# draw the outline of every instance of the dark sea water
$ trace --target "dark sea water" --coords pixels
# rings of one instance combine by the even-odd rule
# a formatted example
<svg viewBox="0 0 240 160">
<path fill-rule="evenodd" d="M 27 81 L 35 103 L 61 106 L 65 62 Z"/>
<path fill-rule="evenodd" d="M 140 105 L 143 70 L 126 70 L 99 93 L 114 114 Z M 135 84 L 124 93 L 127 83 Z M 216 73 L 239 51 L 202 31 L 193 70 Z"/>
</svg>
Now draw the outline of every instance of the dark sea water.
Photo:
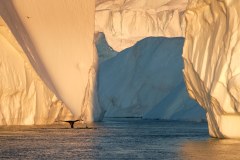
<svg viewBox="0 0 240 160">
<path fill-rule="evenodd" d="M 70 129 L 68 125 L 30 126 L 22 126 L 0 127 L 0 159 L 160 159 L 173 160 L 177 159 L 196 160 L 200 159 L 205 160 L 209 159 L 220 160 L 240 159 L 240 140 L 222 140 L 210 138 L 208 134 L 207 123 L 179 122 L 172 122 L 132 119 L 107 119 L 102 122 L 87 125 L 93 129 L 82 129 L 80 123 L 75 125 L 76 128 Z"/>
</svg>

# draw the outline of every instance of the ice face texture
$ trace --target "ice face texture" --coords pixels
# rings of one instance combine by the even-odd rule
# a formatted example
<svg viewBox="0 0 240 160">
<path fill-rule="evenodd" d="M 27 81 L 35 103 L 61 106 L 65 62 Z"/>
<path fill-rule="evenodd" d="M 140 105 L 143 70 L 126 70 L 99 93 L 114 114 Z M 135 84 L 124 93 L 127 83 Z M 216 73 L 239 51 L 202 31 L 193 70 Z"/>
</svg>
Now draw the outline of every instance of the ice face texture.
<svg viewBox="0 0 240 160">
<path fill-rule="evenodd" d="M 95 91 L 95 85 L 97 62 L 97 57 L 94 44 L 94 27 L 95 1 L 91 0 L 75 0 L 71 1 L 65 0 L 45 0 L 41 1 L 35 0 L 31 1 L 27 0 L 16 1 L 0 0 L 0 14 L 9 27 L 29 59 L 31 63 L 41 78 L 56 95 L 59 98 L 65 103 L 76 118 L 82 118 L 88 121 L 98 120 L 101 110 L 98 105 L 98 101 Z"/>
<path fill-rule="evenodd" d="M 95 30 L 98 32 L 103 32 L 106 36 L 107 42 L 113 49 L 117 51 L 121 51 L 126 48 L 133 46 L 136 42 L 146 37 L 157 37 L 161 36 L 168 37 L 180 37 L 184 36 L 185 23 L 184 18 L 184 11 L 187 5 L 187 0 L 113 0 L 107 1 L 97 1 L 96 9 L 95 22 Z"/>
<path fill-rule="evenodd" d="M 205 119 L 205 111 L 193 100 L 189 98 L 184 82 L 182 71 L 183 67 L 182 54 L 182 49 L 184 41 L 184 38 L 168 38 L 158 37 L 154 38 L 146 38 L 138 42 L 134 46 L 119 53 L 115 57 L 108 59 L 101 63 L 99 67 L 98 84 L 99 104 L 106 110 L 105 117 L 141 117 L 147 119 L 183 120 L 198 121 Z M 104 39 L 100 38 L 96 44 L 99 49 L 103 44 Z M 110 54 L 111 50 L 104 52 Z M 116 53 L 112 51 L 113 55 Z"/>
<path fill-rule="evenodd" d="M 61 108 L 65 107 L 54 95 L 63 101 L 73 114 L 75 118 L 82 118 L 87 121 L 100 120 L 102 111 L 98 104 L 98 98 L 95 88 L 96 84 L 97 58 L 94 45 L 94 32 L 104 32 L 109 45 L 117 51 L 130 47 L 143 38 L 151 36 L 186 37 L 183 52 L 185 80 L 189 94 L 206 110 L 210 136 L 218 137 L 240 138 L 239 96 L 240 86 L 240 68 L 238 62 L 240 58 L 239 28 L 240 2 L 235 0 L 222 1 L 216 0 L 192 0 L 188 1 L 166 0 L 162 1 L 156 0 L 100 0 L 96 1 L 92 0 L 31 0 L 0 0 L 0 16 L 6 22 L 6 26 L 1 19 L 0 52 L 1 57 L 0 64 L 1 80 L 0 92 L 1 100 L 0 113 L 1 124 L 29 124 L 44 123 L 37 117 L 55 117 L 60 113 L 59 109 L 52 110 L 54 104 Z M 8 26 L 20 46 L 16 45 L 14 38 L 9 38 L 8 31 L 4 30 Z M 113 56 L 102 53 L 104 61 L 105 56 Z M 34 73 L 31 64 L 36 71 Z M 56 118 L 45 118 L 46 120 Z M 1 75 L 10 75 L 5 77 Z"/>
<path fill-rule="evenodd" d="M 4 21 L 0 17 L 0 85 L 0 125 L 20 125 L 43 124 L 47 124 L 52 123 L 56 120 L 73 118 L 71 114 L 61 101 L 57 99 L 55 95 L 50 91 L 37 74 L 31 65 L 27 57 L 22 49 L 14 37 Z"/>
<path fill-rule="evenodd" d="M 239 103 L 240 101 L 240 67 L 239 63 L 240 57 L 240 43 L 239 39 L 240 35 L 240 27 L 239 23 L 240 11 L 240 1 L 229 0 L 227 1 L 219 1 L 215 0 L 205 1 L 202 0 L 198 1 L 190 1 L 186 14 L 187 23 L 184 49 L 183 53 L 184 63 L 184 74 L 189 94 L 207 111 L 207 116 L 210 136 L 217 137 L 240 138 L 240 113 L 239 115 L 240 107 Z"/>
<path fill-rule="evenodd" d="M 20 46 L 21 51 L 11 49 L 5 44 L 2 48 L 6 61 L 3 66 L 13 68 L 10 70 L 3 70 L 3 75 L 10 75 L 2 83 L 2 103 L 1 115 L 3 120 L 2 124 L 36 124 L 45 123 L 45 121 L 35 119 L 49 119 L 49 117 L 57 117 L 62 112 L 68 115 L 69 111 L 64 107 L 63 103 L 56 98 L 55 95 L 63 101 L 75 116 L 71 118 L 84 118 L 88 121 L 99 120 L 102 115 L 98 103 L 95 87 L 97 57 L 95 53 L 93 40 L 94 26 L 95 2 L 92 0 L 75 1 L 59 0 L 48 1 L 8 0 L 0 0 L 0 15 L 6 23 L 5 27 L 9 27 Z M 122 9 L 130 11 L 136 16 L 125 14 L 122 26 L 134 24 L 138 29 L 136 33 L 130 30 L 126 32 L 118 31 L 130 40 L 121 45 L 121 49 L 131 46 L 140 39 L 149 36 L 169 35 L 176 36 L 182 35 L 182 14 L 186 4 L 185 0 L 174 4 L 170 1 L 160 2 L 155 0 L 143 1 L 97 1 L 97 7 L 96 20 L 96 27 L 99 18 L 103 18 L 105 16 L 100 16 L 104 7 L 108 7 L 112 12 L 118 8 L 121 14 Z M 16 74 L 21 75 L 10 86 L 5 88 Z M 30 72 L 35 73 L 31 66 L 31 64 L 37 73 L 35 76 L 30 76 L 24 72 Z M 24 92 L 26 95 L 19 94 L 16 99 L 12 93 L 20 93 Z M 17 54 L 26 53 L 25 59 Z M 57 110 L 52 111 L 54 105 L 59 106 Z M 141 30 L 140 23 L 147 24 Z M 143 34 L 136 38 L 137 32 L 143 33 Z M 37 74 L 45 82 L 41 82 Z M 109 24 L 114 20 L 109 18 Z M 8 54 L 14 54 L 12 59 Z M 35 81 L 40 82 L 35 87 Z M 39 84 L 43 89 L 37 89 Z M 19 65 L 14 61 L 20 60 Z M 134 22 L 134 18 L 138 18 L 137 22 Z M 105 2 L 113 5 L 105 5 Z M 5 100 L 6 96 L 11 99 Z M 50 88 L 47 89 L 44 83 Z M 148 10 L 146 15 L 144 10 Z M 30 66 L 26 69 L 25 65 Z M 19 85 L 23 88 L 18 89 Z M 116 40 L 116 46 L 119 46 Z M 11 66 L 12 62 L 16 64 Z M 162 20 L 164 23 L 159 24 Z M 154 21 L 150 20 L 154 17 Z M 28 99 L 23 97 L 31 97 Z M 128 23 L 129 19 L 132 22 Z M 124 40 L 120 39 L 121 43 Z"/>
</svg>

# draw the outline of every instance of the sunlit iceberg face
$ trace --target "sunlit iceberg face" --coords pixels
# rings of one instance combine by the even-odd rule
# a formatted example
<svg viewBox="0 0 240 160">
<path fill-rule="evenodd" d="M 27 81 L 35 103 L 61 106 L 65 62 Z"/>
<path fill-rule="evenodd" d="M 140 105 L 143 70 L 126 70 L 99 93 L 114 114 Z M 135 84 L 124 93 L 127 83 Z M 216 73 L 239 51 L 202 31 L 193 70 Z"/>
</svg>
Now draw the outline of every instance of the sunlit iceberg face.
<svg viewBox="0 0 240 160">
<path fill-rule="evenodd" d="M 21 125 L 44 124 L 50 124 L 59 119 L 72 118 L 72 115 L 61 100 L 57 99 L 53 92 L 51 92 L 34 70 L 26 55 L 3 19 L 0 16 L 0 73 L 1 77 L 0 84 L 0 125 Z"/>
<path fill-rule="evenodd" d="M 185 42 L 183 54 L 184 64 L 184 74 L 185 80 L 189 94 L 207 111 L 207 115 L 210 135 L 214 137 L 227 137 L 234 138 L 239 137 L 240 133 L 239 121 L 239 102 L 240 78 L 239 74 L 240 70 L 238 63 L 240 57 L 239 28 L 240 2 L 231 0 L 227 1 L 223 1 L 211 0 L 207 2 L 203 0 L 197 1 L 190 1 L 185 12 L 187 2 L 183 0 L 178 2 L 169 0 L 164 1 L 152 0 L 137 0 L 97 1 L 96 6 L 94 1 L 85 0 L 81 1 L 54 0 L 50 1 L 46 0 L 36 1 L 22 0 L 20 1 L 0 0 L 0 15 L 6 23 L 22 48 L 34 68 L 42 79 L 47 85 L 67 106 L 75 116 L 77 118 L 84 118 L 89 121 L 99 119 L 101 112 L 95 90 L 96 83 L 97 61 L 94 44 L 94 32 L 104 32 L 109 45 L 114 49 L 119 51 L 123 49 L 131 46 L 144 37 L 153 36 L 165 36 L 169 37 L 180 36 L 185 36 Z M 184 20 L 186 16 L 186 26 Z"/>
<path fill-rule="evenodd" d="M 97 1 L 96 7 L 95 20 L 95 32 L 103 32 L 109 45 L 116 51 L 121 51 L 126 48 L 133 46 L 137 42 L 142 39 L 146 37 L 184 37 L 185 27 L 184 12 L 186 8 L 188 0 L 181 0 L 177 1 L 173 0 L 165 0 L 161 1 L 157 0 L 115 0 L 109 1 Z"/>
<path fill-rule="evenodd" d="M 240 133 L 240 128 L 238 127 L 239 99 L 239 66 L 237 61 L 239 60 L 239 24 L 238 26 L 239 18 L 239 1 L 225 1 L 221 2 L 214 0 L 209 1 L 189 1 L 186 12 L 184 12 L 184 17 L 186 17 L 186 28 L 185 25 L 185 21 L 176 21 L 176 17 L 174 22 L 181 25 L 174 25 L 173 29 L 182 28 L 176 26 L 184 26 L 185 34 L 183 34 L 186 38 L 183 54 L 184 64 L 184 74 L 185 80 L 189 94 L 207 111 L 207 115 L 210 135 L 214 137 L 239 137 Z M 138 17 L 142 17 L 139 13 L 142 9 L 136 10 L 136 6 L 140 6 L 144 4 L 147 8 L 153 1 L 149 1 L 149 3 L 141 1 L 129 1 L 126 3 L 112 4 L 108 3 L 108 10 L 101 10 L 102 5 L 97 6 L 96 18 L 97 20 L 98 15 L 111 15 L 108 20 L 115 15 L 115 19 L 111 24 L 109 30 L 105 25 L 103 18 L 98 18 L 103 20 L 99 22 L 96 20 L 97 29 L 104 32 L 106 35 L 108 43 L 114 48 L 121 50 L 120 46 L 126 46 L 134 43 L 148 34 L 153 36 L 161 34 L 162 32 L 155 32 L 157 28 L 161 28 L 161 26 L 155 27 L 154 18 L 151 19 L 154 21 L 148 21 L 146 16 L 138 21 Z M 124 12 L 124 7 L 133 9 L 131 15 L 134 15 L 134 22 L 130 17 L 132 16 L 126 16 L 130 25 L 125 26 L 124 15 L 130 12 Z M 111 4 L 115 7 L 122 6 L 120 12 L 116 14 L 111 14 Z M 164 15 L 169 14 L 172 10 L 165 9 Z M 169 22 L 166 24 L 172 24 L 169 17 L 167 20 L 162 23 Z M 182 4 L 178 11 L 184 10 Z M 148 24 L 147 26 L 139 25 L 135 26 L 135 24 Z M 169 9 L 169 6 L 167 7 L 161 4 L 159 8 L 163 6 Z M 182 13 L 178 12 L 180 16 L 176 16 L 181 18 Z M 127 5 L 132 3 L 134 5 L 130 7 Z M 116 42 L 121 42 L 115 47 Z M 167 5 L 170 4 L 174 4 L 168 1 Z M 128 26 L 134 26 L 134 30 L 130 27 Z M 170 33 L 181 33 L 175 31 Z M 160 11 L 158 15 L 161 15 Z"/>
<path fill-rule="evenodd" d="M 192 1 L 189 5 L 186 14 L 187 25 L 186 30 L 186 37 L 183 55 L 185 68 L 184 69 L 184 73 L 187 86 L 189 92 L 192 97 L 197 100 L 200 105 L 204 107 L 207 112 L 210 136 L 217 137 L 240 138 L 240 128 L 239 124 L 240 120 L 239 113 L 239 94 L 240 88 L 239 77 L 240 67 L 238 62 L 240 57 L 239 47 L 240 49 L 239 34 L 239 17 L 240 13 L 239 9 L 240 5 L 239 1 L 233 1 L 221 2 L 213 0 L 207 3 L 203 1 Z"/>
<path fill-rule="evenodd" d="M 96 64 L 97 60 L 93 40 L 94 42 L 94 25 L 95 1 L 78 1 L 54 0 L 50 2 L 46 0 L 40 1 L 32 1 L 24 0 L 22 1 L 1 1 L 0 10 L 1 15 L 11 30 L 18 42 L 21 46 L 35 69 L 42 79 L 48 86 L 68 107 L 75 116 L 75 118 L 84 118 L 89 121 L 92 121 L 95 117 L 97 120 L 97 116 L 94 116 L 93 111 L 96 112 L 100 111 L 97 104 L 97 96 L 95 96 L 95 84 Z"/>
<path fill-rule="evenodd" d="M 34 68 L 41 78 L 54 93 L 62 100 L 75 116 L 75 118 L 84 118 L 89 121 L 98 120 L 101 114 L 101 110 L 98 106 L 98 101 L 95 93 L 96 71 L 97 57 L 95 53 L 93 40 L 94 28 L 95 1 L 77 1 L 69 2 L 65 0 L 49 2 L 45 0 L 41 1 L 6 1 L 2 0 L 0 13 L 25 53 Z M 133 12 L 141 20 L 134 25 L 139 27 L 138 33 L 145 33 L 136 39 L 137 32 L 123 32 L 118 30 L 119 33 L 126 33 L 125 35 L 128 40 L 121 46 L 124 48 L 135 43 L 140 39 L 148 36 L 168 34 L 175 35 L 182 35 L 182 30 L 179 29 L 182 9 L 178 12 L 172 3 L 161 3 L 153 1 L 114 1 L 114 4 L 110 1 L 97 1 L 98 5 L 104 2 L 110 2 L 111 6 L 103 4 L 102 6 L 107 7 L 111 10 L 117 7 L 122 9 L 135 10 Z M 162 8 L 154 12 L 155 21 L 149 23 L 150 27 L 146 26 L 141 28 L 139 24 L 147 22 L 153 18 L 150 16 L 142 22 L 141 19 L 145 16 L 144 9 L 150 9 L 155 6 L 152 11 L 158 8 Z M 161 16 L 167 23 L 172 22 L 167 28 L 162 27 L 161 31 L 153 28 L 157 26 L 157 20 L 156 14 L 161 11 Z M 170 31 L 172 27 L 172 24 L 179 24 L 176 30 Z M 172 9 L 174 11 L 166 11 L 166 16 L 163 8 Z M 174 18 L 168 21 L 168 17 L 174 15 Z M 131 22 L 135 16 L 130 16 Z M 126 22 L 130 19 L 127 18 L 122 21 Z M 136 11 L 143 7 L 141 12 Z M 128 26 L 125 22 L 122 26 Z M 117 37 L 113 35 L 113 40 Z M 134 39 L 132 44 L 130 39 Z M 146 31 L 151 28 L 153 30 Z M 117 28 L 118 22 L 117 21 L 116 26 Z M 112 45 L 118 43 L 114 42 Z M 186 4 L 184 0 L 184 6 Z"/>
</svg>

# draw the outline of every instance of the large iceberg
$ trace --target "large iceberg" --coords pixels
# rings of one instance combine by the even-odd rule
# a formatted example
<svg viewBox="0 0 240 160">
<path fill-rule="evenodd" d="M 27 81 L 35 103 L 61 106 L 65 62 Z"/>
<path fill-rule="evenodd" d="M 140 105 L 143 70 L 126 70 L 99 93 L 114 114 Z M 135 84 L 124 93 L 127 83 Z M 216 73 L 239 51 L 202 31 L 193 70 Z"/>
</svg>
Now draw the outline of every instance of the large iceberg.
<svg viewBox="0 0 240 160">
<path fill-rule="evenodd" d="M 223 1 L 213 0 L 208 1 L 201 0 L 197 1 L 190 1 L 186 14 L 186 19 L 187 23 L 184 50 L 183 54 L 184 62 L 184 74 L 189 94 L 207 111 L 207 116 L 209 128 L 209 132 L 211 136 L 216 137 L 240 138 L 240 81 L 240 67 L 239 63 L 240 57 L 240 43 L 239 39 L 240 35 L 240 24 L 239 26 L 240 18 L 240 1 L 230 0 Z"/>
<path fill-rule="evenodd" d="M 129 66 L 128 71 L 136 72 L 136 76 L 131 74 L 132 80 L 124 79 L 123 83 L 131 83 L 137 79 L 138 65 L 140 66 L 148 61 L 154 61 L 154 51 L 146 55 L 131 48 L 121 53 L 113 52 L 99 54 L 99 60 L 96 52 L 95 43 L 98 37 L 98 32 L 103 32 L 110 47 L 119 52 L 134 45 L 138 48 L 139 44 L 151 42 L 160 45 L 155 48 L 165 47 L 153 40 L 146 39 L 138 43 L 137 42 L 147 37 L 185 37 L 183 53 L 184 65 L 184 78 L 187 86 L 187 90 L 191 97 L 197 101 L 206 111 L 210 135 L 214 137 L 221 137 L 240 138 L 239 96 L 240 90 L 239 75 L 240 69 L 238 62 L 240 55 L 239 30 L 240 2 L 232 0 L 188 0 L 95 0 L 75 0 L 71 1 L 65 0 L 0 0 L 0 99 L 0 124 L 36 124 L 51 123 L 60 118 L 81 119 L 86 121 L 101 120 L 104 110 L 108 111 L 106 115 L 115 115 L 120 114 L 111 107 L 101 94 L 109 94 L 113 91 L 102 89 L 101 83 L 99 87 L 100 106 L 96 89 L 97 83 L 98 61 L 100 64 L 100 74 L 106 75 L 119 70 L 118 77 L 123 78 L 121 65 Z M 177 100 L 175 105 L 170 103 L 172 97 L 178 98 L 177 91 L 182 94 L 184 99 L 188 99 L 183 84 L 183 79 L 179 77 L 179 81 L 174 81 L 172 86 L 167 84 L 169 94 L 163 92 L 152 101 L 147 98 L 145 102 L 136 101 L 131 96 L 121 102 L 122 108 L 132 106 L 139 106 L 139 112 L 134 109 L 133 113 L 147 118 L 152 117 L 170 117 L 167 113 L 176 117 L 176 106 L 183 103 Z M 144 76 L 155 69 L 155 61 L 145 68 Z M 139 92 L 138 97 L 144 95 L 138 88 L 142 81 L 136 81 L 134 93 Z M 134 57 L 139 55 L 145 57 L 138 62 Z M 120 96 L 111 101 L 119 105 Z M 151 86 L 156 83 L 159 76 L 151 81 Z M 157 58 L 170 58 L 164 53 Z M 114 96 L 119 96 L 118 94 L 123 88 L 119 88 Z M 116 68 L 106 68 L 106 66 L 112 66 L 119 64 Z M 107 78 L 99 74 L 100 81 Z M 144 44 L 144 49 L 153 46 Z M 158 111 L 165 114 L 155 115 Z M 169 106 L 169 108 L 162 108 L 158 106 Z M 132 64 L 125 60 L 133 60 Z M 110 81 L 104 80 L 104 84 Z M 113 84 L 119 81 L 115 80 Z"/>
<path fill-rule="evenodd" d="M 53 123 L 55 120 L 67 118 L 72 118 L 71 114 L 61 101 L 56 98 L 56 97 L 48 88 L 43 82 L 34 70 L 24 52 L 14 37 L 11 33 L 4 21 L 0 17 L 0 76 L 0 125 L 21 125 L 40 124 L 44 124 Z"/>
<path fill-rule="evenodd" d="M 123 18 L 126 10 L 132 11 L 135 16 L 130 16 L 126 13 L 127 17 L 130 17 L 117 22 L 125 22 L 120 26 L 124 26 L 129 20 L 138 28 L 137 32 L 119 30 L 120 34 L 126 33 L 124 37 L 132 41 L 127 43 L 121 44 L 121 49 L 131 46 L 139 40 L 148 36 L 182 36 L 184 27 L 182 27 L 183 17 L 183 11 L 186 6 L 186 1 L 182 1 L 177 3 L 172 3 L 171 1 L 159 2 L 155 0 L 147 1 L 96 1 L 96 15 L 95 12 L 95 2 L 86 0 L 70 2 L 65 0 L 41 1 L 15 0 L 0 0 L 0 15 L 3 19 L 3 27 L 10 29 L 4 31 L 2 35 L 12 33 L 14 38 L 8 39 L 9 46 L 6 45 L 2 48 L 6 54 L 6 61 L 3 65 L 12 67 L 12 70 L 3 70 L 3 75 L 8 75 L 2 83 L 1 92 L 1 114 L 2 124 L 39 124 L 53 121 L 60 116 L 64 115 L 72 119 L 79 118 L 89 121 L 98 120 L 102 118 L 102 111 L 98 104 L 98 97 L 95 89 L 96 85 L 97 57 L 94 46 L 94 15 L 95 17 L 95 31 L 100 32 L 99 27 L 109 27 L 98 24 L 99 18 L 103 18 L 106 13 L 102 11 L 106 6 L 111 12 L 117 8 L 124 10 Z M 10 53 L 23 64 L 11 65 L 12 58 L 7 55 Z M 22 75 L 8 87 L 2 87 L 7 86 L 17 74 Z M 138 26 L 142 23 L 149 23 L 142 29 Z M 14 51 L 9 48 L 17 46 L 17 44 L 20 49 Z M 143 32 L 142 36 L 136 37 L 137 33 Z M 35 75 L 30 77 L 27 73 L 27 71 Z M 109 37 L 107 30 L 104 30 L 105 34 Z M 117 39 L 116 34 L 110 37 Z M 38 85 L 42 86 L 42 90 L 38 89 Z M 113 18 L 108 20 L 110 22 L 117 18 Z M 137 17 L 139 17 L 137 21 L 133 20 Z M 138 10 L 144 6 L 142 11 Z M 39 82 L 36 86 L 35 80 Z M 12 93 L 23 93 L 25 94 L 14 94 Z M 145 15 L 144 10 L 148 10 Z M 2 41 L 7 41 L 3 37 Z M 121 43 L 125 40 L 120 39 Z M 146 20 L 142 20 L 145 16 Z M 154 17 L 154 21 L 150 20 Z M 28 65 L 27 69 L 24 65 Z M 16 42 L 13 42 L 16 37 Z M 23 97 L 30 97 L 29 99 Z M 66 107 L 70 109 L 70 112 Z M 159 22 L 164 21 L 164 23 Z"/>
<path fill-rule="evenodd" d="M 97 68 L 97 56 L 94 43 L 94 27 L 95 5 L 95 1 L 91 0 L 72 1 L 64 0 L 44 0 L 40 1 L 36 0 L 31 1 L 27 0 L 0 0 L 0 15 L 8 26 L 36 71 L 41 78 L 60 100 L 61 99 L 74 115 L 74 118 L 82 119 L 86 121 L 91 121 L 100 119 L 101 111 L 98 104 L 97 96 L 95 90 L 95 83 Z M 22 114 L 23 110 L 12 117 L 23 117 L 16 115 Z M 22 81 L 25 77 L 19 78 L 19 83 L 22 83 Z M 34 123 L 31 118 L 27 124 Z M 26 85 L 31 85 L 31 82 L 26 81 Z M 3 104 L 3 108 L 8 107 L 8 104 Z M 4 90 L 4 94 L 9 94 L 7 90 Z M 22 105 L 22 99 L 18 102 Z M 32 114 L 32 116 L 37 116 L 39 115 Z M 13 74 L 19 72 L 15 71 Z M 32 105 L 26 103 L 25 105 Z M 8 72 L 12 72 L 10 69 Z"/>
<path fill-rule="evenodd" d="M 239 94 L 240 90 L 239 75 L 239 67 L 238 62 L 240 53 L 239 50 L 239 30 L 240 2 L 232 0 L 227 1 L 211 0 L 207 1 L 203 0 L 196 1 L 194 0 L 188 1 L 187 8 L 184 1 L 157 1 L 152 0 L 148 1 L 140 1 L 128 0 L 126 1 L 116 1 L 123 3 L 103 2 L 111 6 L 115 6 L 109 8 L 96 10 L 102 14 L 101 23 L 97 22 L 96 29 L 105 33 L 109 45 L 116 50 L 121 50 L 131 46 L 144 37 L 153 36 L 182 36 L 186 38 L 183 51 L 184 67 L 184 75 L 189 95 L 194 99 L 206 110 L 209 129 L 209 133 L 212 137 L 229 138 L 240 138 L 240 133 Z M 161 25 L 171 26 L 171 17 L 166 20 L 162 19 L 161 23 L 156 23 L 155 15 L 159 15 L 157 9 L 152 6 L 152 9 L 147 8 L 155 3 L 160 9 L 163 5 L 165 9 L 161 12 L 165 15 L 174 11 L 176 16 L 172 16 L 175 22 L 173 26 L 176 30 L 167 35 L 160 32 Z M 182 4 L 172 10 L 169 4 Z M 107 20 L 106 24 L 103 17 L 108 17 Z M 182 20 L 181 16 L 185 17 L 186 22 Z M 179 31 L 185 32 L 181 35 Z M 139 10 L 138 6 L 141 6 Z M 143 11 L 145 8 L 146 12 Z"/>
</svg>

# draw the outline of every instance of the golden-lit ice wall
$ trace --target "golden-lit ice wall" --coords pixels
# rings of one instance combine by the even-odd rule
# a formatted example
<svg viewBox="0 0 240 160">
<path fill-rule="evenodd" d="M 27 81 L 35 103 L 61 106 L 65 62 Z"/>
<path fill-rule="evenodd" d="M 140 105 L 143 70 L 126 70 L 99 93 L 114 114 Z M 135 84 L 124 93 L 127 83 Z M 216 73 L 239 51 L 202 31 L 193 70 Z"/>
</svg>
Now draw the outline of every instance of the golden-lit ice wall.
<svg viewBox="0 0 240 160">
<path fill-rule="evenodd" d="M 95 78 L 97 66 L 97 59 L 94 42 L 94 26 L 95 4 L 95 0 L 75 0 L 71 1 L 65 0 L 35 0 L 31 1 L 27 0 L 0 0 L 0 14 L 28 58 L 36 71 L 41 78 L 54 93 L 59 98 L 65 103 L 74 115 L 74 118 L 81 118 L 87 121 L 98 120 L 101 111 L 98 105 L 97 97 L 95 91 Z M 47 91 L 40 91 L 33 86 L 27 87 L 32 84 L 24 74 L 23 77 L 17 77 L 18 72 L 22 73 L 28 69 L 23 68 L 20 72 L 18 67 L 12 73 L 8 69 L 9 75 L 12 74 L 11 79 L 18 78 L 19 83 L 23 83 L 24 78 L 26 77 L 25 85 L 22 89 L 30 94 L 37 93 L 42 97 L 35 96 L 36 105 L 26 101 L 26 105 L 24 100 L 19 100 L 19 107 L 26 107 L 20 111 L 12 108 L 10 116 L 14 119 L 25 117 L 24 112 L 30 112 L 32 117 L 40 116 L 33 111 L 28 111 L 28 107 L 36 110 L 40 110 L 50 106 L 51 100 L 53 93 L 45 93 L 50 91 L 45 87 Z M 35 124 L 34 118 L 29 117 L 28 121 L 21 124 Z M 4 45 L 3 49 L 7 52 L 13 52 L 11 47 Z M 1 87 L 5 90 L 3 94 L 8 94 L 8 91 L 3 87 L 7 85 L 4 82 Z M 9 63 L 14 63 L 12 59 L 8 59 Z M 26 59 L 21 59 L 18 61 L 26 62 Z M 37 107 L 36 104 L 41 104 L 43 107 Z M 49 108 L 41 113 L 48 112 Z M 47 98 L 47 104 L 43 104 Z M 15 103 L 11 99 L 9 103 Z M 2 99 L 1 103 L 6 103 Z M 14 55 L 16 60 L 17 53 Z M 19 90 L 15 89 L 16 94 Z M 17 103 L 12 105 L 16 107 Z M 2 106 L 5 108 L 10 106 Z M 33 81 L 37 78 L 32 78 Z M 33 90 L 30 93 L 29 89 Z"/>
<path fill-rule="evenodd" d="M 29 124 L 44 123 L 36 117 L 48 117 L 50 113 L 56 118 L 60 111 L 50 111 L 52 105 L 63 107 L 60 101 L 54 98 L 54 94 L 65 103 L 76 118 L 84 118 L 88 121 L 101 119 L 102 112 L 99 106 L 95 88 L 96 84 L 97 58 L 94 43 L 94 32 L 104 32 L 110 45 L 118 51 L 131 46 L 144 37 L 153 36 L 165 36 L 169 37 L 180 36 L 185 36 L 185 41 L 183 57 L 185 66 L 184 71 L 185 80 L 190 94 L 207 112 L 210 136 L 221 137 L 240 138 L 240 130 L 239 104 L 240 96 L 240 70 L 239 63 L 240 55 L 239 30 L 240 2 L 235 0 L 197 0 L 190 0 L 186 12 L 184 11 L 187 4 L 185 0 L 180 1 L 170 0 L 163 1 L 155 0 L 101 0 L 97 1 L 95 17 L 95 0 L 0 0 L 0 15 L 3 19 L 1 23 L 0 43 L 1 59 L 0 66 L 1 78 L 0 95 L 1 101 L 0 112 L 1 124 Z M 6 30 L 7 25 L 18 42 L 13 40 Z M 37 73 L 53 92 L 53 94 L 39 78 Z M 32 70 L 31 65 L 36 70 L 37 74 Z M 13 120 L 7 120 L 7 115 Z M 186 16 L 186 26 L 184 20 Z M 10 75 L 5 77 L 1 75 Z M 63 113 L 68 115 L 67 111 Z"/>
<path fill-rule="evenodd" d="M 239 39 L 240 35 L 240 9 L 240 1 L 230 0 L 213 0 L 205 1 L 203 0 L 197 1 L 191 0 L 189 3 L 186 13 L 186 29 L 185 42 L 183 54 L 184 62 L 184 73 L 188 91 L 191 96 L 198 101 L 199 104 L 204 107 L 207 112 L 207 116 L 210 136 L 217 137 L 240 138 L 240 113 L 239 115 L 240 108 L 239 104 L 240 100 L 240 67 L 239 63 L 240 57 L 240 43 Z"/>
<path fill-rule="evenodd" d="M 42 124 L 48 124 L 52 123 L 56 120 L 71 118 L 71 114 L 61 101 L 57 99 L 55 95 L 50 91 L 37 74 L 31 65 L 27 57 L 21 47 L 16 40 L 12 34 L 4 20 L 0 16 L 0 125 L 19 125 Z"/>
<path fill-rule="evenodd" d="M 132 46 L 137 42 L 142 39 L 146 37 L 184 37 L 185 27 L 184 12 L 186 8 L 188 0 L 115 0 L 105 1 L 97 0 L 96 6 L 95 23 L 95 32 L 103 32 L 105 35 L 108 43 L 114 50 L 119 51 Z"/>
</svg>

